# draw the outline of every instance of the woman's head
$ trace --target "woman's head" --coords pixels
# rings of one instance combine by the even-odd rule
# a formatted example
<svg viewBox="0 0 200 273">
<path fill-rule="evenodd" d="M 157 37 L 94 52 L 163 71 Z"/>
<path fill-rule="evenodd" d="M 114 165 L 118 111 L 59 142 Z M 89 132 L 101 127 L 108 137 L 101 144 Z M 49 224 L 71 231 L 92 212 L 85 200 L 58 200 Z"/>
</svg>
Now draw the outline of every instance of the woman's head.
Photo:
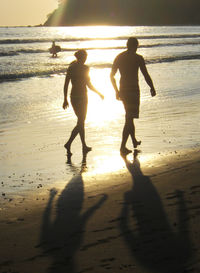
<svg viewBox="0 0 200 273">
<path fill-rule="evenodd" d="M 87 56 L 87 52 L 85 50 L 81 49 L 81 50 L 76 51 L 74 55 L 75 55 L 76 59 L 80 62 L 84 63 L 86 60 Z"/>
</svg>

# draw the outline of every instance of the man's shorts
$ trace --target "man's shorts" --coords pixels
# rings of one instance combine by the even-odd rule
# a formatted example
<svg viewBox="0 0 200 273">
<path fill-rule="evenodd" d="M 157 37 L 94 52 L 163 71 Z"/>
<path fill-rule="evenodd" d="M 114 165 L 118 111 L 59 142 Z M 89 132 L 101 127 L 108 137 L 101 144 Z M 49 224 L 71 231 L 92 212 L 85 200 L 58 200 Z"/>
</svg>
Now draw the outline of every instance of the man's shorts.
<svg viewBox="0 0 200 273">
<path fill-rule="evenodd" d="M 140 93 L 138 88 L 137 90 L 133 90 L 126 92 L 123 91 L 125 90 L 120 90 L 120 97 L 124 105 L 124 106 L 126 113 L 127 116 L 131 116 L 133 118 L 139 118 L 139 114 L 140 98 Z"/>
</svg>

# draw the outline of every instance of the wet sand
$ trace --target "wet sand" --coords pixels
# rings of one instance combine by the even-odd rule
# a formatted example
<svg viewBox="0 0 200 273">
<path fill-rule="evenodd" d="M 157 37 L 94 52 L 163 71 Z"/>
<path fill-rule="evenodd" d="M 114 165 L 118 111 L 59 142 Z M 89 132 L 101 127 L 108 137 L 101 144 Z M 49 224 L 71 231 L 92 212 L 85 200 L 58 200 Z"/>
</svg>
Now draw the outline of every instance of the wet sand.
<svg viewBox="0 0 200 273">
<path fill-rule="evenodd" d="M 61 181 L 60 186 L 55 188 L 52 182 L 52 187 L 46 188 L 38 185 L 38 189 L 23 197 L 22 195 L 8 196 L 3 191 L 3 183 L 1 185 L 0 238 L 0 272 L 38 273 L 49 272 L 69 273 L 94 272 L 110 272 L 114 273 L 123 272 L 157 272 L 161 273 L 200 272 L 200 179 L 200 160 L 199 149 L 186 152 L 177 152 L 172 155 L 159 158 L 161 160 L 149 163 L 141 162 L 140 157 L 137 153 L 132 157 L 124 159 L 126 168 L 120 172 L 105 174 L 88 175 L 84 171 L 84 163 L 82 171 L 75 174 L 70 181 Z M 35 180 L 39 178 L 36 174 Z"/>
</svg>

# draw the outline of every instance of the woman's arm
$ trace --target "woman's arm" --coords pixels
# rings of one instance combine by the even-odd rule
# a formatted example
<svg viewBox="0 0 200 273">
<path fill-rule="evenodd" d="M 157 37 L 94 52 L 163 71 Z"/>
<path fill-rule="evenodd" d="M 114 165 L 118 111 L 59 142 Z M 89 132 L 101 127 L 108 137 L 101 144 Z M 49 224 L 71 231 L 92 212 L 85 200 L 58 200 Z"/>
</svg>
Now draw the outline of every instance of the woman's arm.
<svg viewBox="0 0 200 273">
<path fill-rule="evenodd" d="M 98 94 L 101 98 L 102 99 L 104 99 L 104 97 L 92 84 L 88 75 L 87 80 L 87 86 L 94 92 Z"/>
</svg>

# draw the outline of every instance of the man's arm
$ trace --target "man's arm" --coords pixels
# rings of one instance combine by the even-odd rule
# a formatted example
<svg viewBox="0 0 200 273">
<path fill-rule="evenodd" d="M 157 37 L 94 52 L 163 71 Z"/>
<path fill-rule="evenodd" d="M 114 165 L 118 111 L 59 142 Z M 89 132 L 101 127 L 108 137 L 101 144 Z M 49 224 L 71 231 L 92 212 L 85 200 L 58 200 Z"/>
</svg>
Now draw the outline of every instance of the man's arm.
<svg viewBox="0 0 200 273">
<path fill-rule="evenodd" d="M 110 75 L 111 82 L 116 94 L 116 99 L 120 100 L 118 99 L 120 99 L 119 94 L 119 89 L 118 89 L 116 81 L 115 76 L 116 73 L 118 68 L 117 67 L 115 63 L 117 61 L 114 61 Z"/>
<path fill-rule="evenodd" d="M 141 57 L 140 62 L 140 69 L 144 77 L 146 82 L 149 86 L 151 89 L 150 88 L 151 95 L 152 97 L 156 95 L 156 92 L 154 87 L 153 82 L 147 70 L 144 59 L 142 58 L 144 57 Z"/>
<path fill-rule="evenodd" d="M 66 109 L 67 108 L 69 104 L 67 99 L 68 89 L 69 84 L 70 80 L 70 77 L 68 73 L 67 74 L 65 79 L 64 88 L 64 96 L 63 109 Z"/>
</svg>

